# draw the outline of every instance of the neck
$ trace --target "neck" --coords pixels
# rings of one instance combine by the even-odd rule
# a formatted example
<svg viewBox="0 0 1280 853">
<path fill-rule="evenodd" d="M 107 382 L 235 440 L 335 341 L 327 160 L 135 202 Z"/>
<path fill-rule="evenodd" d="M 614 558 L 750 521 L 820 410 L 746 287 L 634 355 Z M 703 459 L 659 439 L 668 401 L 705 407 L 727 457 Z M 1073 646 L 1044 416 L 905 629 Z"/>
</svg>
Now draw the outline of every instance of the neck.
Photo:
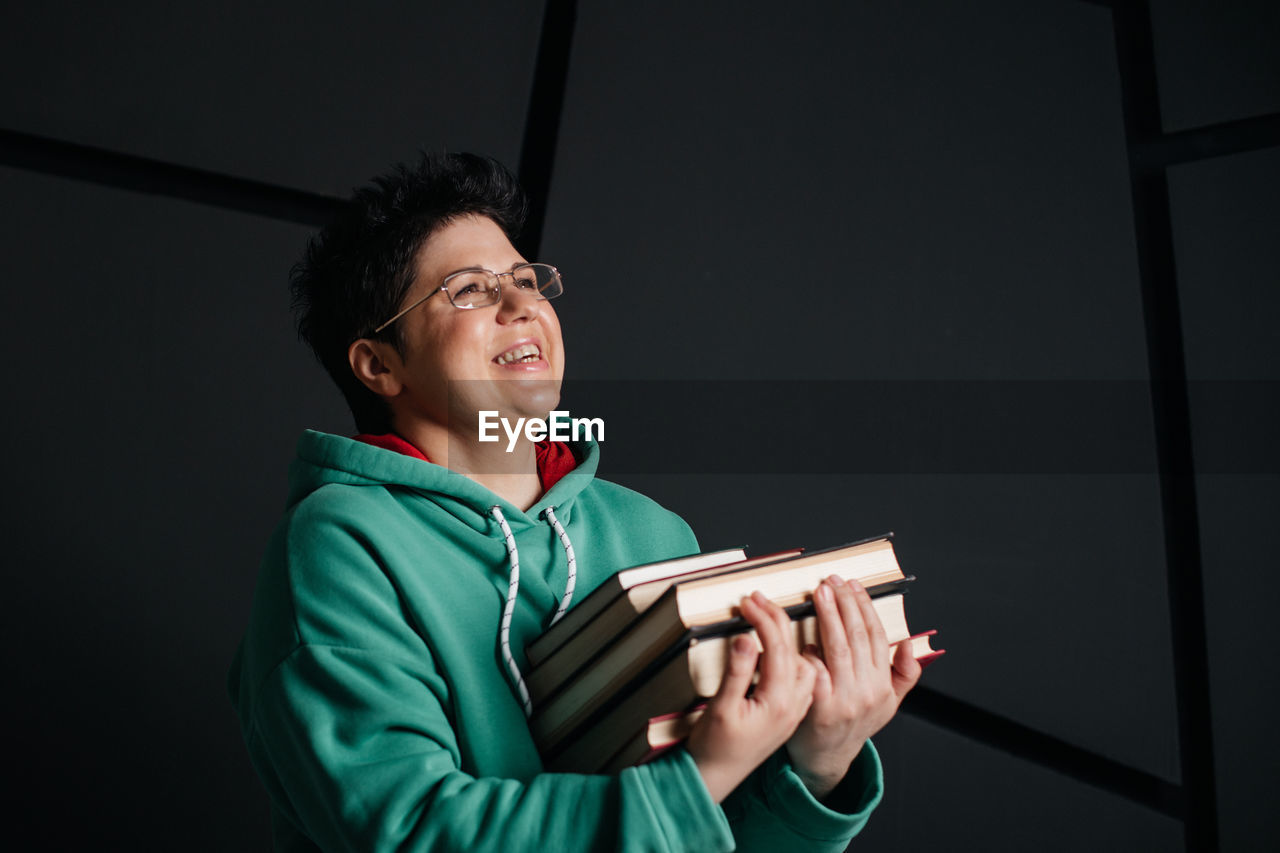
<svg viewBox="0 0 1280 853">
<path fill-rule="evenodd" d="M 392 427 L 397 434 L 418 448 L 433 462 L 471 479 L 522 510 L 528 510 L 542 495 L 541 481 L 538 475 L 534 444 L 522 436 L 508 453 L 506 439 L 491 443 L 480 443 L 473 433 L 459 434 L 442 425 L 428 421 L 393 418 Z"/>
</svg>

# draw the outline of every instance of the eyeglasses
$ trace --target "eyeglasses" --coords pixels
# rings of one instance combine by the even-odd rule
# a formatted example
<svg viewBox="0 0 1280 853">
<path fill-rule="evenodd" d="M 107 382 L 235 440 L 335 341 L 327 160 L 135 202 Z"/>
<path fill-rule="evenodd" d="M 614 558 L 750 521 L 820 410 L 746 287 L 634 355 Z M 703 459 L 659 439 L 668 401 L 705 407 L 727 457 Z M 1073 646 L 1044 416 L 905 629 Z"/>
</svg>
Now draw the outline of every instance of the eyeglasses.
<svg viewBox="0 0 1280 853">
<path fill-rule="evenodd" d="M 548 300 L 563 294 L 563 285 L 560 273 L 553 265 L 538 263 L 517 265 L 509 272 L 495 272 L 481 269 L 465 270 L 448 275 L 440 286 L 409 305 L 374 330 L 374 335 L 386 328 L 438 292 L 444 291 L 453 305 L 460 309 L 477 309 L 497 304 L 502 300 L 501 277 L 511 276 L 513 287 L 532 293 L 536 299 Z"/>
</svg>

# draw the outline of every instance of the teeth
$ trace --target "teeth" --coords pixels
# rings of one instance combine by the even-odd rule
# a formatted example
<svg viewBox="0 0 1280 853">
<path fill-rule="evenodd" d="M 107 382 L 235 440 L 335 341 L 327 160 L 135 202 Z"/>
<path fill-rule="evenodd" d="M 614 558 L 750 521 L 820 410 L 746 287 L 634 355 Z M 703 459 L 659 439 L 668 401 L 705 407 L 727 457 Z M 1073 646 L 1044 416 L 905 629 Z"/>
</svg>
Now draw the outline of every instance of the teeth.
<svg viewBox="0 0 1280 853">
<path fill-rule="evenodd" d="M 535 344 L 527 344 L 512 349 L 499 356 L 496 360 L 499 364 L 507 364 L 514 363 L 518 361 L 530 361 L 539 359 L 541 356 L 541 349 Z"/>
</svg>

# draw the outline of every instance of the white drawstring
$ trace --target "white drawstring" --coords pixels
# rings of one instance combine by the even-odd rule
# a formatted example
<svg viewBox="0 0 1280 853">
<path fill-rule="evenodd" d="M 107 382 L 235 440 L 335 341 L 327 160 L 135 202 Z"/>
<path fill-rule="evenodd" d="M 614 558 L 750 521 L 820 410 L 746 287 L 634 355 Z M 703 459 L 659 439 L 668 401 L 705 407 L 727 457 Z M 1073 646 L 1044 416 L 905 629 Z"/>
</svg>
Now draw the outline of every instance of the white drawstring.
<svg viewBox="0 0 1280 853">
<path fill-rule="evenodd" d="M 519 588 L 519 562 L 514 536 L 499 507 L 495 505 L 491 508 L 491 512 L 502 529 L 510 564 L 509 587 L 500 626 L 500 641 L 503 658 L 513 678 L 527 717 L 532 714 L 532 703 L 525 683 L 511 652 L 509 639 L 510 625 Z"/>
<path fill-rule="evenodd" d="M 543 513 L 550 522 L 561 543 L 567 557 L 567 576 L 566 587 L 558 609 L 552 619 L 550 624 L 554 625 L 566 612 L 572 599 L 576 581 L 576 559 L 572 545 L 566 532 L 556 517 L 554 511 L 554 507 L 548 507 Z"/>
<path fill-rule="evenodd" d="M 491 506 L 490 511 L 502 530 L 510 564 L 509 585 L 500 627 L 500 642 L 503 659 L 510 673 L 527 716 L 532 716 L 532 702 L 525 682 L 511 651 L 509 633 L 519 589 L 519 558 L 514 536 L 499 506 Z M 568 564 L 568 575 L 565 592 L 551 624 L 561 618 L 569 606 L 576 581 L 576 559 L 567 533 L 556 518 L 552 507 L 548 507 L 544 512 L 564 548 Z"/>
</svg>

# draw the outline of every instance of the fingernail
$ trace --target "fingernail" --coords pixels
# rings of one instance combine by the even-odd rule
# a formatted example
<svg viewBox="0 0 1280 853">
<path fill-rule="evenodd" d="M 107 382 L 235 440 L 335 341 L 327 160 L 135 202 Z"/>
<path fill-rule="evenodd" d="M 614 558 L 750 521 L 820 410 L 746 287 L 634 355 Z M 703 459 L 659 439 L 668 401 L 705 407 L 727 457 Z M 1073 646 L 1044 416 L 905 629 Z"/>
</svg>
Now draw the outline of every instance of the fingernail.
<svg viewBox="0 0 1280 853">
<path fill-rule="evenodd" d="M 754 591 L 751 596 L 756 603 L 762 605 L 766 604 L 768 600 L 766 596 L 760 591 Z"/>
<path fill-rule="evenodd" d="M 833 598 L 833 592 L 830 583 L 828 582 L 819 585 L 817 592 L 818 596 L 825 602 L 830 602 Z"/>
<path fill-rule="evenodd" d="M 844 579 L 836 575 L 833 575 L 828 578 L 828 582 L 834 586 L 840 586 L 844 584 Z"/>
</svg>

